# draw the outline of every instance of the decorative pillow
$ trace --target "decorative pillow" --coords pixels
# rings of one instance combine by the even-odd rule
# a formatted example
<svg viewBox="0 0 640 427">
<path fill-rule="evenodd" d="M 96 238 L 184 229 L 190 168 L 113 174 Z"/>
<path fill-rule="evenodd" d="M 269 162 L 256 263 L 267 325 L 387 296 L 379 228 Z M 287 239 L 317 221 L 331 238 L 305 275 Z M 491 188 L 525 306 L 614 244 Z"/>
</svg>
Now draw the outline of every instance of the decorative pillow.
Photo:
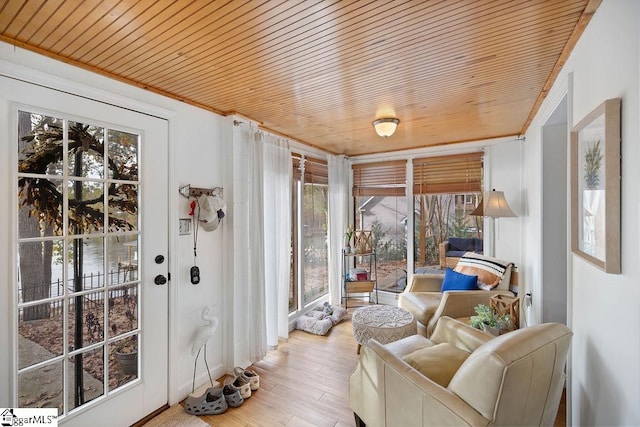
<svg viewBox="0 0 640 427">
<path fill-rule="evenodd" d="M 478 290 L 477 286 L 478 276 L 465 274 L 455 271 L 448 267 L 445 272 L 442 284 L 441 291 L 443 292 L 453 290 Z"/>
<path fill-rule="evenodd" d="M 402 359 L 430 379 L 443 387 L 447 387 L 452 378 L 462 364 L 471 353 L 464 350 L 460 349 L 449 343 L 442 343 L 434 346 L 421 349 L 407 355 Z"/>
<path fill-rule="evenodd" d="M 499 285 L 501 290 L 506 281 L 506 289 L 508 290 L 511 272 L 512 263 L 500 260 L 471 252 L 467 252 L 458 262 L 454 271 L 470 275 L 477 275 L 478 279 L 478 287 L 482 289 L 489 290 L 495 288 Z"/>
</svg>

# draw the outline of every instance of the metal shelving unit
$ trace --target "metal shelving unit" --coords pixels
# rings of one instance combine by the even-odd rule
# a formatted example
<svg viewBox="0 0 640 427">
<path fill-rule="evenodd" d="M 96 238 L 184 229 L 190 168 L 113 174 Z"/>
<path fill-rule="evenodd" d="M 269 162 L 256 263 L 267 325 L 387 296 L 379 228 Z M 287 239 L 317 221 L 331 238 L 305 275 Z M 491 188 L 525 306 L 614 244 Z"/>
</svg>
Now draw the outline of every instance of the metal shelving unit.
<svg viewBox="0 0 640 427">
<path fill-rule="evenodd" d="M 369 303 L 373 303 L 378 304 L 377 269 L 377 259 L 376 252 L 366 253 L 346 253 L 343 249 L 342 253 L 343 265 L 343 287 L 342 298 L 345 308 L 348 308 L 348 299 L 350 294 L 358 294 L 369 293 Z M 368 260 L 368 267 L 364 269 L 368 277 L 365 279 L 357 279 L 353 280 L 350 276 L 351 267 L 358 264 L 358 259 L 360 259 L 360 264 L 364 263 L 366 265 Z M 373 298 L 375 293 L 375 303 Z"/>
</svg>

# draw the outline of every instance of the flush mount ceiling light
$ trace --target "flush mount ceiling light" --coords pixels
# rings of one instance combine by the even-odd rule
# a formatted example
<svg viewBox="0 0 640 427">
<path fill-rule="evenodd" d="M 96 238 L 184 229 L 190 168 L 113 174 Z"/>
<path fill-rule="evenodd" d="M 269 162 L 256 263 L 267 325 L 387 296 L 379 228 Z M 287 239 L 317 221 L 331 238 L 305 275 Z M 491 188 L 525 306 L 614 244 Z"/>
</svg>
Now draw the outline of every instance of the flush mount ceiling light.
<svg viewBox="0 0 640 427">
<path fill-rule="evenodd" d="M 372 123 L 378 135 L 385 138 L 391 136 L 395 131 L 400 120 L 396 118 L 381 118 L 373 121 Z"/>
</svg>

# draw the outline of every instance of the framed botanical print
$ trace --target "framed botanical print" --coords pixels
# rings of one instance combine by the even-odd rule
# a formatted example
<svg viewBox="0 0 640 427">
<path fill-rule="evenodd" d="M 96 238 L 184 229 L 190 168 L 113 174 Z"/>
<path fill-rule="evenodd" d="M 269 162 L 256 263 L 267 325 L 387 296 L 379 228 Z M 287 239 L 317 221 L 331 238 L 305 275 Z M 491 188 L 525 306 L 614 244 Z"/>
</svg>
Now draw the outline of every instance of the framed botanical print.
<svg viewBox="0 0 640 427">
<path fill-rule="evenodd" d="M 590 113 L 575 126 L 571 133 L 571 240 L 572 252 L 608 273 L 621 273 L 620 250 L 620 199 L 621 177 L 620 169 L 621 121 L 621 98 L 607 100 Z"/>
</svg>

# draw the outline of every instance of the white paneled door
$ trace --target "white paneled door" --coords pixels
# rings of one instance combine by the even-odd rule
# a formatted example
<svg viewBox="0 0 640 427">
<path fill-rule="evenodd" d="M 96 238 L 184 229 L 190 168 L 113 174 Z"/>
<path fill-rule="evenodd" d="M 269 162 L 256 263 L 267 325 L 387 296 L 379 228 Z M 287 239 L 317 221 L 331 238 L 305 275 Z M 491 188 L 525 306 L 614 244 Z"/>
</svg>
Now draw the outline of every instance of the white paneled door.
<svg viewBox="0 0 640 427">
<path fill-rule="evenodd" d="M 8 217 L 1 220 L 3 229 L 8 231 L 8 257 L 1 260 L 1 269 L 12 286 L 3 292 L 0 307 L 2 323 L 12 325 L 1 350 L 10 370 L 1 374 L 5 384 L 0 395 L 6 398 L 0 407 L 57 407 L 61 425 L 129 425 L 167 403 L 168 338 L 168 124 L 166 120 L 82 97 L 0 76 L 0 96 L 8 127 L 2 130 L 3 161 L 10 172 L 3 175 L 2 185 L 9 187 L 7 200 L 11 205 Z"/>
</svg>

